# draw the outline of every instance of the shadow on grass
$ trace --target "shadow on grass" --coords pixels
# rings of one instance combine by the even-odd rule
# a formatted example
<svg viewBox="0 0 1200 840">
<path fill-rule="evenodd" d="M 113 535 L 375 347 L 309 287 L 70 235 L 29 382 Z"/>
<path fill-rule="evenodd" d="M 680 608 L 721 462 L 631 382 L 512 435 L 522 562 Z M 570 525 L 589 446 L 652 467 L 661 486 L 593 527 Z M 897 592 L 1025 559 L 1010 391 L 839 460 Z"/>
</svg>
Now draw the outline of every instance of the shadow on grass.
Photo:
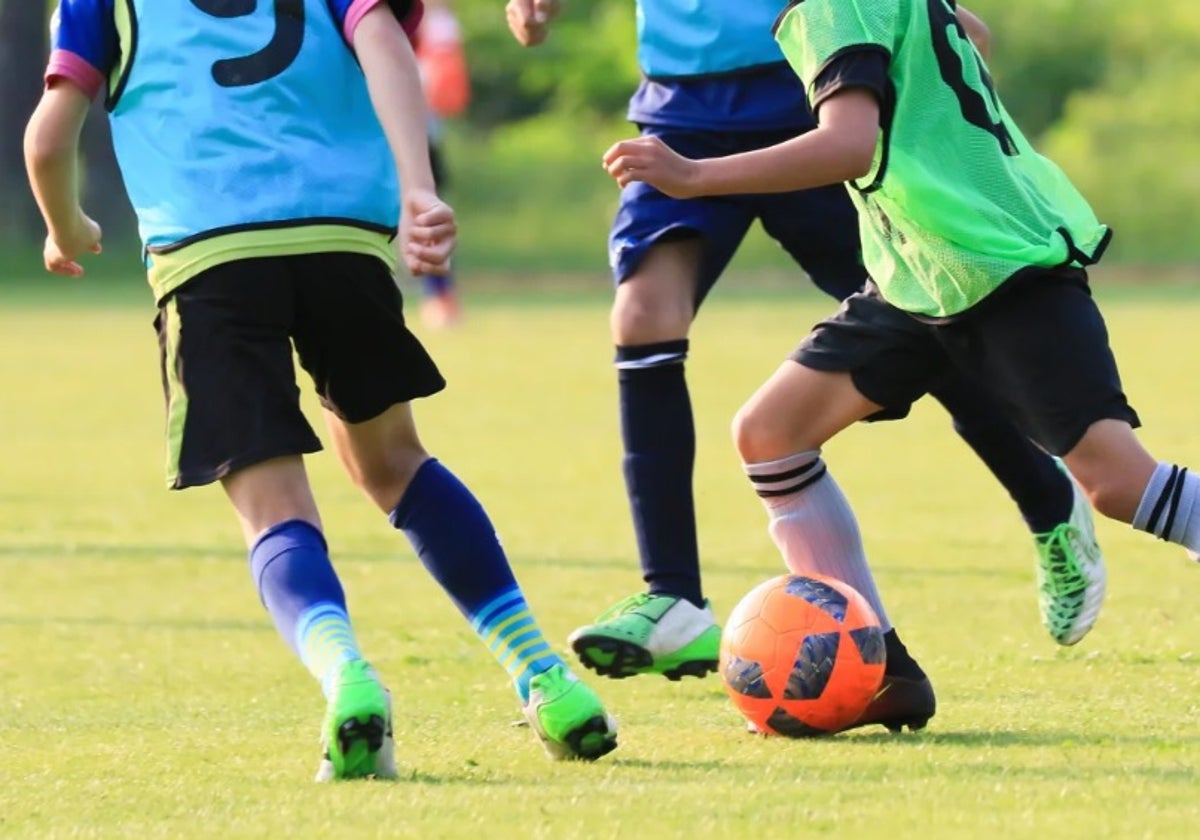
<svg viewBox="0 0 1200 840">
<path fill-rule="evenodd" d="M 883 732 L 837 738 L 837 743 L 877 746 L 882 744 L 897 745 L 922 749 L 931 746 L 970 747 L 989 749 L 1023 748 L 1053 746 L 1073 748 L 1083 746 L 1140 746 L 1144 747 L 1165 746 L 1184 748 L 1200 747 L 1200 736 L 1175 737 L 1168 739 L 1158 735 L 1116 735 L 1110 732 L 1093 732 L 1062 730 L 1034 731 L 1009 731 L 993 730 L 964 730 L 947 732 L 929 731 L 900 735 Z"/>
<path fill-rule="evenodd" d="M 64 561 L 101 558 L 124 561 L 152 559 L 161 560 L 201 558 L 245 562 L 245 551 L 233 545 L 218 547 L 140 544 L 136 545 L 79 543 L 62 544 L 29 543 L 0 545 L 0 562 L 10 560 L 15 562 L 51 557 Z M 518 573 L 524 568 L 531 568 L 634 571 L 638 568 L 635 557 L 577 558 L 517 555 L 510 558 Z M 979 568 L 932 568 L 888 565 L 888 574 L 905 575 L 920 575 L 932 578 L 1010 578 L 1025 571 L 997 567 Z M 356 562 L 374 564 L 394 563 L 404 565 L 415 565 L 419 562 L 402 539 L 397 539 L 395 552 L 372 552 L 334 551 L 331 556 L 334 562 Z M 741 564 L 726 564 L 708 561 L 703 567 L 706 574 L 745 575 L 759 573 L 765 577 L 782 572 L 776 564 L 764 565 L 758 569 Z"/>
<path fill-rule="evenodd" d="M 71 617 L 51 616 L 10 616 L 0 615 L 0 626 L 25 627 L 50 627 L 54 626 L 88 628 L 119 628 L 164 630 L 164 629 L 215 632 L 275 632 L 270 623 L 238 620 L 161 619 L 135 620 L 108 617 L 80 616 Z"/>
<path fill-rule="evenodd" d="M 737 762 L 729 756 L 719 759 L 691 761 L 660 760 L 614 757 L 605 757 L 601 762 L 629 769 L 636 769 L 652 771 L 656 773 L 665 772 L 679 773 L 684 772 L 719 773 L 728 770 L 730 765 Z"/>
</svg>

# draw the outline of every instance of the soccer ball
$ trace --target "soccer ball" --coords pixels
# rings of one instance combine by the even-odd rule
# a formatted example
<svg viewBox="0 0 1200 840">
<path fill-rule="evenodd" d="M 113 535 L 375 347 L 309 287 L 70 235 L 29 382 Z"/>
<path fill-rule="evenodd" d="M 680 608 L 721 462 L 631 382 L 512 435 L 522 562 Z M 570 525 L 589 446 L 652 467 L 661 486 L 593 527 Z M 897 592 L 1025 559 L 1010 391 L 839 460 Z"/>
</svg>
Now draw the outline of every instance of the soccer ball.
<svg viewBox="0 0 1200 840">
<path fill-rule="evenodd" d="M 750 591 L 736 606 L 724 628 L 720 656 L 720 675 L 733 703 L 760 733 L 799 737 L 835 733 L 856 722 L 882 684 L 885 661 L 885 645 L 879 620 L 866 600 L 847 583 L 813 573 L 803 576 L 785 575 L 765 581 Z"/>
</svg>

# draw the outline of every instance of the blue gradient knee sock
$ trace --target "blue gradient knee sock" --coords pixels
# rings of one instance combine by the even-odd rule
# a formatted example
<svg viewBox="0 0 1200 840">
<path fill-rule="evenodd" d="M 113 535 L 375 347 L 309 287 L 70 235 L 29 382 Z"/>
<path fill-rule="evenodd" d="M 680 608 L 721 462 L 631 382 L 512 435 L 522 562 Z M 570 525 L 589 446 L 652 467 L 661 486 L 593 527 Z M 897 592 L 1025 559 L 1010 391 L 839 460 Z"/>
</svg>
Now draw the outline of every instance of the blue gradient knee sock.
<svg viewBox="0 0 1200 840">
<path fill-rule="evenodd" d="M 514 576 L 494 528 L 482 506 L 468 488 L 437 460 L 429 459 L 417 471 L 398 506 L 389 517 L 393 526 L 404 532 L 423 564 L 453 601 L 488 648 L 512 678 L 523 703 L 527 700 L 532 677 L 564 661 L 551 649 L 537 625 Z"/>
<path fill-rule="evenodd" d="M 281 636 L 292 646 L 308 669 L 320 682 L 327 698 L 342 663 L 361 658 L 347 611 L 343 589 L 330 561 L 324 537 L 315 526 L 303 520 L 288 520 L 267 530 L 249 551 L 251 572 L 262 601 Z"/>
</svg>

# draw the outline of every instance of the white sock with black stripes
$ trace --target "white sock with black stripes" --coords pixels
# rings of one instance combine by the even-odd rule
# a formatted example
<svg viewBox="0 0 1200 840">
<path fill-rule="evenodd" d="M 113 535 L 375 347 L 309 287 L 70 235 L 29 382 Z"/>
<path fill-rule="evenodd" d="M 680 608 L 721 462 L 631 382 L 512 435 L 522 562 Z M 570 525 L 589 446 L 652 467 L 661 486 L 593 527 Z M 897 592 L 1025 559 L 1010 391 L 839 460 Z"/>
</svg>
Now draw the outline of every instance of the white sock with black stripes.
<svg viewBox="0 0 1200 840">
<path fill-rule="evenodd" d="M 1151 477 L 1133 519 L 1133 526 L 1165 540 L 1179 544 L 1188 549 L 1193 559 L 1200 559 L 1200 505 L 1196 504 L 1200 496 L 1200 477 L 1184 468 L 1161 461 Z"/>
<path fill-rule="evenodd" d="M 828 473 L 817 449 L 771 462 L 744 464 L 744 469 L 770 515 L 769 532 L 778 547 L 789 570 L 795 574 L 817 573 L 844 581 L 858 591 L 874 609 L 885 632 L 892 628 L 883 606 L 873 577 L 866 560 L 857 520 L 840 488 Z"/>
</svg>

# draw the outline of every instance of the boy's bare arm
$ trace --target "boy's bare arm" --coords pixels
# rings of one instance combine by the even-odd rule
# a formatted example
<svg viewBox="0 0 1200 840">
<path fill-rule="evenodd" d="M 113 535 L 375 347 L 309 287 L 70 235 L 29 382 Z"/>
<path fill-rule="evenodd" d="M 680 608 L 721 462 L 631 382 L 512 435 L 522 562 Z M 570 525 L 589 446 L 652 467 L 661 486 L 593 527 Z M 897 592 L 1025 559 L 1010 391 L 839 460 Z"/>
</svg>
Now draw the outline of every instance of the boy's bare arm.
<svg viewBox="0 0 1200 840">
<path fill-rule="evenodd" d="M 46 90 L 27 126 L 24 139 L 24 156 L 31 187 L 47 228 L 44 257 L 47 270 L 67 276 L 79 276 L 84 272 L 77 260 L 83 253 L 99 253 L 101 232 L 98 225 L 84 214 L 79 203 L 79 139 L 90 103 L 83 91 L 69 81 L 58 81 Z"/>
<path fill-rule="evenodd" d="M 872 166 L 879 128 L 879 107 L 874 95 L 865 89 L 849 88 L 835 94 L 820 105 L 820 127 L 780 144 L 750 152 L 702 160 L 691 160 L 678 155 L 657 137 L 647 136 L 616 143 L 604 156 L 604 166 L 622 187 L 633 181 L 643 181 L 672 197 L 687 198 L 705 195 L 789 192 L 854 180 L 866 174 Z"/>
<path fill-rule="evenodd" d="M 427 135 L 427 104 L 421 86 L 417 63 L 407 36 L 387 3 L 381 3 L 364 15 L 354 32 L 354 47 L 365 76 L 373 107 L 386 136 L 399 173 L 402 194 L 401 243 L 402 254 L 409 269 L 415 274 L 444 272 L 448 269 L 450 256 L 455 244 L 456 228 L 453 210 L 438 198 L 430 162 Z"/>
</svg>

